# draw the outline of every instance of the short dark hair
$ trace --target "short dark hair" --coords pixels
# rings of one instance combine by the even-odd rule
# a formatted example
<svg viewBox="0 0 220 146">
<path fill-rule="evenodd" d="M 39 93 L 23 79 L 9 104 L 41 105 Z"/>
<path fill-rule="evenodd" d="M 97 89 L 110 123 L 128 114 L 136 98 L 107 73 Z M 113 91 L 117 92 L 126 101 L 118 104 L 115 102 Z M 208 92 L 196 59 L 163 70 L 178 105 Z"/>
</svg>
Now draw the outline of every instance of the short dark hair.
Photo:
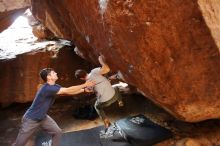
<svg viewBox="0 0 220 146">
<path fill-rule="evenodd" d="M 43 81 L 44 80 L 46 83 L 47 79 L 47 75 L 52 71 L 54 71 L 54 69 L 50 68 L 45 68 L 41 70 L 39 74 Z"/>
<path fill-rule="evenodd" d="M 88 73 L 84 70 L 79 69 L 75 71 L 75 76 L 77 79 L 84 78 L 85 78 L 87 74 Z"/>
</svg>

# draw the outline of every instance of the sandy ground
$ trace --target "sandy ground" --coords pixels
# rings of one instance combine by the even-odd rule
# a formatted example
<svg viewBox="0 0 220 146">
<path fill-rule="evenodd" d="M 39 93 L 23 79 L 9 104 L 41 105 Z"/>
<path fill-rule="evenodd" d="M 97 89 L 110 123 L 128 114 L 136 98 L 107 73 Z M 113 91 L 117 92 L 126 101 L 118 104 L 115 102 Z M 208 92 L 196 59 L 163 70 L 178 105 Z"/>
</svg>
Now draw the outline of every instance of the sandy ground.
<svg viewBox="0 0 220 146">
<path fill-rule="evenodd" d="M 166 141 L 160 143 L 154 146 L 216 146 L 220 146 L 220 120 L 212 120 L 206 121 L 199 123 L 188 123 L 182 122 L 177 120 L 145 98 L 140 95 L 135 94 L 131 95 L 124 95 L 125 107 L 120 108 L 115 104 L 105 110 L 111 121 L 114 121 L 131 115 L 142 114 L 149 118 L 156 123 L 171 130 L 174 135 L 174 137 Z M 50 111 L 49 114 L 58 124 L 63 130 L 63 132 L 75 131 L 79 130 L 92 128 L 103 124 L 99 118 L 91 121 L 89 120 L 82 120 L 74 119 L 72 115 L 73 109 L 78 106 L 84 104 L 83 100 L 76 100 L 72 98 L 66 98 L 64 99 L 57 99 Z M 1 109 L 0 114 L 0 146 L 10 146 L 14 141 L 17 135 L 19 129 L 20 123 L 21 118 L 26 109 L 30 106 L 30 103 L 26 104 L 15 104 L 5 109 Z M 29 141 L 26 146 L 29 146 L 33 145 L 34 135 Z"/>
</svg>

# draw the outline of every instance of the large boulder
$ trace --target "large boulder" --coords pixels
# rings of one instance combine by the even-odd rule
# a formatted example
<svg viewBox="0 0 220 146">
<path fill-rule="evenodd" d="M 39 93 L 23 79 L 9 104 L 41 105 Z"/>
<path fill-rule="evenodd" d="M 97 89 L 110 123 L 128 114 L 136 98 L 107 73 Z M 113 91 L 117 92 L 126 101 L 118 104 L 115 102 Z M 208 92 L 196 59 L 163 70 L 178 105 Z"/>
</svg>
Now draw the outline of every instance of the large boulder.
<svg viewBox="0 0 220 146">
<path fill-rule="evenodd" d="M 122 74 L 126 82 L 135 86 L 147 97 L 179 119 L 192 122 L 215 118 L 220 118 L 220 103 L 219 99 L 220 93 L 220 80 L 219 76 L 220 72 L 219 40 L 220 28 L 220 10 L 220 1 L 190 0 L 138 0 L 140 1 L 128 0 L 123 1 L 117 0 L 99 0 L 94 1 L 88 0 L 84 1 L 74 0 L 59 1 L 53 0 L 33 0 L 32 5 L 33 15 L 39 19 L 39 20 L 59 37 L 73 40 L 76 45 L 83 56 L 92 62 L 97 63 L 97 56 L 102 53 L 105 57 L 107 62 L 113 71 L 119 70 Z"/>
</svg>

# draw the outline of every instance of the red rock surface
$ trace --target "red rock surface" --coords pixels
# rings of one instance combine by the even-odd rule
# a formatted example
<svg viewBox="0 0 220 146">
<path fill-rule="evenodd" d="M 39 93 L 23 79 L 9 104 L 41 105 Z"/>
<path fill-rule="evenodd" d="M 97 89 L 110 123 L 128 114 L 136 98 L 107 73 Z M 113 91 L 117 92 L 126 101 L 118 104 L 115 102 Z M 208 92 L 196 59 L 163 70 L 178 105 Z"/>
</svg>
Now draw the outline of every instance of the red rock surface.
<svg viewBox="0 0 220 146">
<path fill-rule="evenodd" d="M 47 29 L 44 25 L 40 24 L 39 25 L 33 26 L 32 27 L 32 32 L 34 36 L 38 38 L 38 40 L 50 39 L 54 38 L 54 36 L 52 32 Z"/>
<path fill-rule="evenodd" d="M 173 115 L 179 119 L 192 122 L 215 118 L 220 118 L 219 106 L 220 84 L 220 67 L 219 44 L 220 24 L 219 13 L 220 1 L 196 0 L 141 0 L 137 1 L 129 0 L 124 1 L 116 0 L 89 1 L 67 0 L 63 1 L 47 0 L 32 0 L 32 5 L 33 15 L 35 16 L 57 36 L 68 39 L 73 41 L 85 58 L 97 64 L 97 56 L 102 53 L 113 71 L 119 70 L 127 82 L 135 86 L 147 97 L 168 111 Z"/>
<path fill-rule="evenodd" d="M 80 1 L 76 0 L 68 1 L 63 1 L 33 0 L 33 14 L 38 18 L 51 30 L 58 36 L 73 40 L 74 42 L 87 59 L 95 62 L 98 55 L 103 53 L 107 62 L 114 71 L 120 70 L 127 82 L 136 86 L 143 94 L 178 118 L 187 121 L 193 122 L 213 118 L 220 118 L 219 106 L 220 84 L 220 80 L 219 76 L 220 72 L 220 62 L 219 49 L 216 42 L 216 36 L 212 33 L 219 34 L 219 29 L 212 26 L 214 17 L 210 20 L 207 11 L 218 19 L 219 13 L 219 1 L 215 1 L 167 0 L 145 0 L 135 1 L 131 0 L 121 1 L 117 0 L 105 1 Z M 214 6 L 214 10 L 206 7 L 208 6 Z M 218 32 L 213 31 L 214 28 Z"/>
<path fill-rule="evenodd" d="M 4 12 L 9 11 L 20 9 L 27 7 L 29 7 L 31 3 L 31 0 L 15 0 L 17 1 L 13 0 L 1 0 L 0 3 L 0 12 Z"/>
<path fill-rule="evenodd" d="M 14 102 L 18 102 L 23 103 L 28 102 L 33 100 L 36 92 L 39 85 L 43 83 L 39 76 L 39 71 L 46 67 L 51 67 L 55 69 L 58 74 L 59 79 L 57 83 L 60 83 L 63 87 L 77 84 L 80 82 L 77 80 L 75 80 L 74 71 L 79 68 L 85 68 L 89 65 L 79 57 L 72 52 L 74 52 L 72 48 L 62 48 L 59 52 L 42 50 L 37 52 L 31 52 L 33 53 L 19 55 L 14 59 L 6 61 L 0 63 L 1 70 L 0 71 L 0 82 L 1 82 L 0 86 L 1 90 L 0 95 L 0 104 L 5 105 Z"/>
<path fill-rule="evenodd" d="M 32 27 L 32 32 L 34 36 L 38 38 L 38 40 L 50 39 L 54 38 L 54 34 L 42 24 L 41 23 L 41 22 L 34 18 L 34 17 L 30 11 L 30 9 L 29 9 L 25 12 L 24 16 L 25 15 L 28 20 L 28 24 Z"/>
<path fill-rule="evenodd" d="M 15 10 L 4 12 L 0 12 L 0 32 L 1 32 L 8 28 L 14 21 L 17 17 L 21 15 L 25 12 L 26 8 L 23 9 Z"/>
<path fill-rule="evenodd" d="M 220 24 L 219 26 L 220 22 L 220 14 L 219 16 L 220 10 L 219 12 L 220 8 L 220 2 L 217 0 L 210 1 L 206 0 L 198 0 L 198 3 L 200 7 L 201 11 L 205 21 L 209 28 L 218 48 L 220 48 Z"/>
<path fill-rule="evenodd" d="M 14 0 L 13 1 L 9 0 L 1 0 L 0 3 L 0 32 L 1 32 L 6 29 L 7 29 L 7 27 L 11 25 L 16 18 L 23 13 L 24 13 L 24 12 L 30 5 L 30 0 L 18 0 L 14 1 Z"/>
<path fill-rule="evenodd" d="M 39 40 L 46 39 L 50 39 L 54 37 L 53 33 L 50 31 L 43 25 L 37 20 L 34 18 L 30 12 L 31 11 L 25 11 L 30 7 L 31 3 L 30 0 L 15 0 L 17 1 L 2 0 L 0 3 L 0 32 L 8 28 L 14 21 L 19 16 L 25 14 L 27 17 L 29 21 L 29 23 L 32 27 L 34 36 L 38 38 Z"/>
</svg>

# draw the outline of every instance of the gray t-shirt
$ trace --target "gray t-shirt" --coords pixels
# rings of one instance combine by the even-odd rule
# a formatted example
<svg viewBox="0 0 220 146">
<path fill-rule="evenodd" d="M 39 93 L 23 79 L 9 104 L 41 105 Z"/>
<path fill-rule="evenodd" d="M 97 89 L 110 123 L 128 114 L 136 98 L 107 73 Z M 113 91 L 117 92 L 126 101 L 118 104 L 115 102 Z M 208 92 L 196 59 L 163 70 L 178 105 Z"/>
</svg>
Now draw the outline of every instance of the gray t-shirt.
<svg viewBox="0 0 220 146">
<path fill-rule="evenodd" d="M 97 98 L 98 102 L 105 102 L 109 100 L 114 96 L 115 92 L 114 88 L 111 85 L 111 84 L 107 78 L 100 74 L 100 68 L 96 68 L 92 70 L 91 71 L 88 75 L 87 80 L 92 80 L 96 82 L 96 86 L 95 84 L 94 89 L 97 95 Z"/>
</svg>

